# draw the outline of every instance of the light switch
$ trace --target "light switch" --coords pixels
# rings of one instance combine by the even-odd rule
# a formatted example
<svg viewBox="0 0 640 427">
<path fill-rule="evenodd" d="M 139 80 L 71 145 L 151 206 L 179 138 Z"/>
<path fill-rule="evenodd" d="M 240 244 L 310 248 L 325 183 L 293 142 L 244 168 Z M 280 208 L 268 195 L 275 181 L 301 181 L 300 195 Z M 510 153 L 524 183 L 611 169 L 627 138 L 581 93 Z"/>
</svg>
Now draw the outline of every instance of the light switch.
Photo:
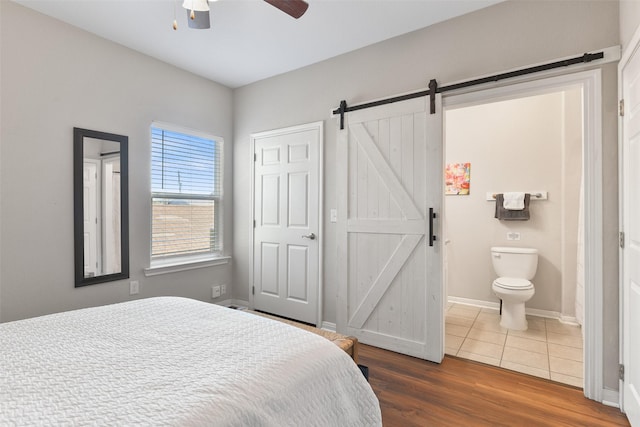
<svg viewBox="0 0 640 427">
<path fill-rule="evenodd" d="M 337 222 L 337 209 L 331 209 L 330 212 L 330 222 L 334 222 L 333 223 Z"/>
</svg>

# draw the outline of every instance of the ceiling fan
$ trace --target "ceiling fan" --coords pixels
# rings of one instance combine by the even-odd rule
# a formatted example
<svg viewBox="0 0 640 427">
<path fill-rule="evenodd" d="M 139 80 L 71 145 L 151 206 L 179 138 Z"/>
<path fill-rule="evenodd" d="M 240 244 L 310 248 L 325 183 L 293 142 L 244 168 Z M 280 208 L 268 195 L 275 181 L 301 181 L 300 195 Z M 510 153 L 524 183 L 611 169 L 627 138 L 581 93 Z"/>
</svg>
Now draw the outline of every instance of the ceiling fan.
<svg viewBox="0 0 640 427">
<path fill-rule="evenodd" d="M 202 29 L 210 28 L 209 4 L 209 0 L 184 0 L 182 6 L 187 11 L 189 28 Z M 309 5 L 305 0 L 263 0 L 266 2 L 296 19 L 300 18 L 306 11 Z M 177 20 L 174 19 L 173 26 L 174 31 L 178 28 Z"/>
</svg>

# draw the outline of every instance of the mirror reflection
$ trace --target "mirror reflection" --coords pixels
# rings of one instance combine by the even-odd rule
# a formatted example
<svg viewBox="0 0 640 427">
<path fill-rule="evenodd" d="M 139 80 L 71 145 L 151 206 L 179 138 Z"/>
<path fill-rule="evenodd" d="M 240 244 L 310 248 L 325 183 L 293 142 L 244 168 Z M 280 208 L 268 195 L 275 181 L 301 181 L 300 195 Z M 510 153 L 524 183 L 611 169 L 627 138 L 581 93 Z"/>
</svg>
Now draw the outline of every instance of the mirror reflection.
<svg viewBox="0 0 640 427">
<path fill-rule="evenodd" d="M 117 142 L 88 138 L 84 138 L 83 149 L 83 203 L 84 257 L 84 277 L 93 277 L 101 275 L 118 273 L 122 272 L 121 259 L 121 246 L 120 237 L 121 229 L 120 208 L 120 148 Z"/>
<path fill-rule="evenodd" d="M 126 175 L 127 137 L 119 135 L 74 128 L 75 170 L 75 196 L 76 286 L 80 286 L 120 279 L 128 277 L 128 233 L 126 203 L 127 198 Z"/>
</svg>

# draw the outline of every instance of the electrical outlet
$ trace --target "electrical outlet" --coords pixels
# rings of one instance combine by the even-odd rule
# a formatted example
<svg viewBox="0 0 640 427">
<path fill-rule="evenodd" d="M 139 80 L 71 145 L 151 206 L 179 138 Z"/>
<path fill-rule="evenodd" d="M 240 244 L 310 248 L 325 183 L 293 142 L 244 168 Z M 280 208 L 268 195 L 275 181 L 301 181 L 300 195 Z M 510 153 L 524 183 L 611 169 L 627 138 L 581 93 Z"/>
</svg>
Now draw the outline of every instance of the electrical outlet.
<svg viewBox="0 0 640 427">
<path fill-rule="evenodd" d="M 226 284 L 222 284 L 221 286 L 220 284 L 220 291 L 221 295 L 225 295 L 226 294 L 226 290 L 227 290 Z"/>
<path fill-rule="evenodd" d="M 520 233 L 518 232 L 508 232 L 507 235 L 507 240 L 513 241 L 517 241 L 520 240 Z"/>
<path fill-rule="evenodd" d="M 134 295 L 139 294 L 139 281 L 131 281 L 130 284 L 130 295 Z"/>
<path fill-rule="evenodd" d="M 221 293 L 221 290 L 219 285 L 215 285 L 217 286 L 212 286 L 212 298 L 216 298 L 220 297 Z"/>
</svg>

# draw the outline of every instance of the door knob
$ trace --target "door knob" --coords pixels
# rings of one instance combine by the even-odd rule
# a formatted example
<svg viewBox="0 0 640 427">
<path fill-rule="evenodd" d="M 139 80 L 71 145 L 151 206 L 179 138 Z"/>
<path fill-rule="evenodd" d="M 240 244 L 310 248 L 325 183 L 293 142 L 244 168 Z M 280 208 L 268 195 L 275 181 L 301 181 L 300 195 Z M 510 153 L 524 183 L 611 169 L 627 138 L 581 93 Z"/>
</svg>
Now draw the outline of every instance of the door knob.
<svg viewBox="0 0 640 427">
<path fill-rule="evenodd" d="M 316 237 L 317 236 L 313 233 L 311 233 L 307 235 L 302 235 L 303 238 L 307 238 L 311 240 L 314 240 Z"/>
</svg>

